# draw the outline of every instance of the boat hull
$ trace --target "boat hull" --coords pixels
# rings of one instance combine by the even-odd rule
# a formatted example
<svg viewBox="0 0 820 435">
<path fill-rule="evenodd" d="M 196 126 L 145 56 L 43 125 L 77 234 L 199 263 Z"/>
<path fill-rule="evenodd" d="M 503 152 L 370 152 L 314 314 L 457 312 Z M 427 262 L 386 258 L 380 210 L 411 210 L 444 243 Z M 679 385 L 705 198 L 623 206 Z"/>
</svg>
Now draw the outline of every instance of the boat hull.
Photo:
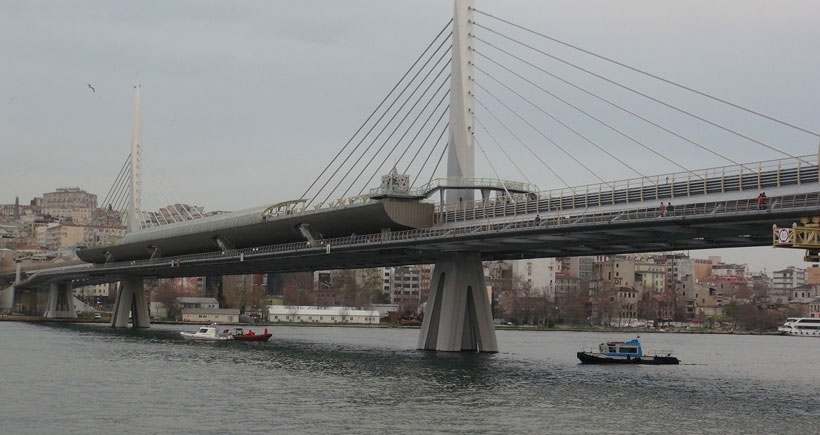
<svg viewBox="0 0 820 435">
<path fill-rule="evenodd" d="M 242 341 L 265 342 L 269 340 L 273 335 L 269 333 L 268 334 L 248 335 L 234 335 L 232 340 Z"/>
<path fill-rule="evenodd" d="M 232 338 L 223 336 L 219 337 L 213 337 L 209 336 L 197 335 L 193 333 L 184 332 L 180 332 L 180 335 L 185 339 L 190 340 L 213 341 L 224 341 L 229 340 Z"/>
<path fill-rule="evenodd" d="M 675 357 L 671 356 L 650 356 L 632 357 L 612 356 L 588 352 L 577 352 L 578 359 L 584 364 L 636 364 L 659 365 L 672 365 L 679 364 L 680 361 Z"/>
</svg>

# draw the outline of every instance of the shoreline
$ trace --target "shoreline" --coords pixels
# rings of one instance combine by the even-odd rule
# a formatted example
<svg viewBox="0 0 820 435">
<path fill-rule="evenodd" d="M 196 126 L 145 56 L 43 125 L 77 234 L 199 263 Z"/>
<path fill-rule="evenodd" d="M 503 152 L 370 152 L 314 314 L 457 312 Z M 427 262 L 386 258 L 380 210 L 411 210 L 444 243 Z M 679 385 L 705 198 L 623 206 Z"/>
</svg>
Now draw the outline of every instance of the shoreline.
<svg viewBox="0 0 820 435">
<path fill-rule="evenodd" d="M 623 328 L 607 327 L 573 326 L 557 327 L 499 325 L 494 325 L 496 331 L 552 332 L 557 331 L 571 332 L 622 333 L 647 334 L 680 333 L 685 334 L 712 334 L 735 335 L 782 335 L 776 331 L 752 331 L 697 328 L 666 328 L 661 330 L 642 328 L 621 327 Z M 420 329 L 420 325 L 405 325 L 381 323 L 377 325 L 365 325 L 330 323 L 326 324 L 299 322 L 291 323 L 277 322 L 275 323 L 236 323 L 231 325 L 246 327 L 265 327 L 269 328 L 279 326 L 316 327 L 386 328 Z M 106 324 L 110 323 L 110 319 L 88 319 L 84 318 L 70 319 L 51 319 L 38 316 L 12 315 L 0 315 L 0 322 L 49 323 L 79 323 Z M 150 324 L 165 325 L 181 325 L 198 326 L 210 324 L 206 322 L 158 321 L 151 321 Z"/>
</svg>

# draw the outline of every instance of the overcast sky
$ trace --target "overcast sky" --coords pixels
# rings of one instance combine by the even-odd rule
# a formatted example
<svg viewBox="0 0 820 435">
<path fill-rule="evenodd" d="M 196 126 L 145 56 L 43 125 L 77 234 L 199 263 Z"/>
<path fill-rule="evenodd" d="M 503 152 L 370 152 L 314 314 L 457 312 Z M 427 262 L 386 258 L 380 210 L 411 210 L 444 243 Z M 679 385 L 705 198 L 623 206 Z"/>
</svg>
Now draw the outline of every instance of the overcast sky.
<svg viewBox="0 0 820 435">
<path fill-rule="evenodd" d="M 241 1 L 62 1 L 0 1 L 0 162 L 0 203 L 11 203 L 17 195 L 23 203 L 61 186 L 78 186 L 103 198 L 129 152 L 133 111 L 133 82 L 142 83 L 143 147 L 149 161 L 144 176 L 153 176 L 154 169 L 169 180 L 175 198 L 213 210 L 234 210 L 298 198 L 453 14 L 451 0 Z M 758 1 L 754 0 L 608 1 L 476 0 L 477 9 L 669 79 L 815 131 L 820 130 L 820 25 L 820 2 L 809 0 Z M 633 77 L 532 36 L 521 39 L 613 77 L 673 99 L 705 117 L 718 118 L 795 156 L 817 153 L 817 139 Z M 661 118 L 686 129 L 710 146 L 726 145 L 724 152 L 739 161 L 755 161 L 782 157 L 663 113 Z M 770 270 L 791 264 L 803 266 L 801 251 L 759 248 L 751 250 L 721 250 L 726 260 Z M 678 150 L 672 141 L 650 133 L 644 140 L 657 142 L 663 153 L 692 169 L 727 165 L 713 156 Z M 613 139 L 602 139 L 614 154 L 626 157 L 646 175 L 679 170 L 647 160 Z M 588 156 L 595 171 L 607 180 L 635 177 L 606 158 Z M 527 165 L 525 172 L 542 190 L 562 187 L 542 169 Z M 575 184 L 596 183 L 596 177 L 571 168 L 563 177 Z M 145 208 L 163 206 L 164 198 L 146 191 Z M 477 175 L 493 177 L 490 166 L 477 154 Z M 480 14 L 475 20 L 494 28 L 510 29 Z M 566 167 L 555 150 L 544 152 Z M 500 167 L 502 178 L 521 179 Z M 578 140 L 556 134 L 573 146 Z M 597 90 L 587 77 L 577 79 Z M 533 161 L 520 151 L 519 161 Z M 490 37 L 482 28 L 475 34 Z"/>
</svg>

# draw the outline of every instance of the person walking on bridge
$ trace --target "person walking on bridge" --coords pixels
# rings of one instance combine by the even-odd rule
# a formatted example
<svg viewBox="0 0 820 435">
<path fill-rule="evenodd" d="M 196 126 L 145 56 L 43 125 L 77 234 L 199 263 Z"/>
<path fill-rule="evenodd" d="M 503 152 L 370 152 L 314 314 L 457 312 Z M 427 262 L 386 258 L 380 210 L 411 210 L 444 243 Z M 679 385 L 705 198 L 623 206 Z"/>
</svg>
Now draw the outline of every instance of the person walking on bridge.
<svg viewBox="0 0 820 435">
<path fill-rule="evenodd" d="M 666 214 L 666 208 L 665 204 L 661 201 L 660 203 L 659 210 L 659 217 L 664 217 Z"/>
<path fill-rule="evenodd" d="M 757 210 L 765 210 L 766 206 L 765 204 L 766 200 L 766 196 L 765 192 L 763 192 L 758 195 L 757 200 Z"/>
</svg>

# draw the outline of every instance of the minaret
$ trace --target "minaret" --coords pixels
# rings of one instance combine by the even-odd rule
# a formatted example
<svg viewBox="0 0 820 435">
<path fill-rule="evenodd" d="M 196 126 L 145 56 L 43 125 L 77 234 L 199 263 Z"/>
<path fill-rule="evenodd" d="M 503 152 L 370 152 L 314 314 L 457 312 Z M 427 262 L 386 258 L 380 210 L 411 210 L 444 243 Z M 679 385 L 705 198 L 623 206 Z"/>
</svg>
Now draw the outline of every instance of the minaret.
<svg viewBox="0 0 820 435">
<path fill-rule="evenodd" d="M 474 142 L 473 137 L 473 92 L 474 86 L 472 80 L 473 74 L 473 60 L 472 45 L 474 0 L 455 0 L 452 39 L 451 73 L 447 173 L 447 178 L 475 178 Z M 446 203 L 454 203 L 472 201 L 474 197 L 474 189 L 462 190 L 447 190 Z"/>
<path fill-rule="evenodd" d="M 137 217 L 140 209 L 141 187 L 141 144 L 142 140 L 141 109 L 140 91 L 141 85 L 138 83 L 134 85 L 135 93 L 135 108 L 132 129 L 130 172 L 130 201 L 127 213 L 127 223 L 126 232 L 130 233 L 140 229 Z"/>
</svg>

